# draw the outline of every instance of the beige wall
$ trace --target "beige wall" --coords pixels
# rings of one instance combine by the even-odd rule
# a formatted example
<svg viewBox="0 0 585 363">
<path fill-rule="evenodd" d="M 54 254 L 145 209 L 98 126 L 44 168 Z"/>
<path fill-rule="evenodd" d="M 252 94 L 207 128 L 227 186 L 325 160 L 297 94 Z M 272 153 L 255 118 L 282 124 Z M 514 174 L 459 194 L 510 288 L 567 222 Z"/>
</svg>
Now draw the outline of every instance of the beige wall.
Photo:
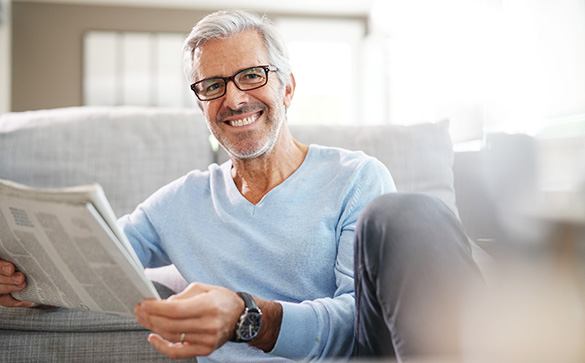
<svg viewBox="0 0 585 363">
<path fill-rule="evenodd" d="M 45 3 L 23 0 L 12 2 L 12 60 L 11 111 L 21 111 L 82 105 L 82 41 L 84 33 L 89 30 L 150 31 L 157 32 L 178 32 L 187 34 L 197 21 L 213 10 L 182 9 L 172 8 L 161 9 L 153 8 Z M 367 15 L 345 15 L 270 13 L 272 19 L 282 16 L 295 16 L 342 19 L 356 19 L 367 23 Z"/>
<path fill-rule="evenodd" d="M 19 111 L 82 105 L 82 37 L 87 30 L 103 30 L 177 32 L 187 33 L 196 22 L 208 12 L 193 10 L 118 7 L 80 5 L 48 4 L 20 1 L 12 3 L 12 64 L 11 111 Z"/>
</svg>

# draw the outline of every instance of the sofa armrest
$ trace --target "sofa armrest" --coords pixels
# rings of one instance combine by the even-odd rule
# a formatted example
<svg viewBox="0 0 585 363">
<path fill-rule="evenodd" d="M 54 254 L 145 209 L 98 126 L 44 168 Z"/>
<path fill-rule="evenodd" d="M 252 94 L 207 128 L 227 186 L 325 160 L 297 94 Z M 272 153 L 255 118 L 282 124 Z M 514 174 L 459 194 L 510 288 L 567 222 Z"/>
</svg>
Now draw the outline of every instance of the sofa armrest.
<svg viewBox="0 0 585 363">
<path fill-rule="evenodd" d="M 482 240 L 491 240 L 499 236 L 499 232 L 500 228 L 496 213 L 496 209 L 485 180 L 484 175 L 484 165 L 485 159 L 483 155 L 483 151 L 467 151 L 463 152 L 455 152 L 453 169 L 456 200 L 456 204 L 459 211 L 461 221 L 469 237 L 475 241 Z"/>
<path fill-rule="evenodd" d="M 168 362 L 173 361 L 157 351 L 147 340 L 150 331 L 140 325 L 132 318 L 107 314 L 72 310 L 63 308 L 51 310 L 20 308 L 8 308 L 0 307 L 0 362 L 135 362 L 139 361 L 158 362 Z M 170 291 L 163 286 L 155 284 L 161 296 L 168 296 Z M 185 361 L 196 362 L 195 358 Z"/>
</svg>

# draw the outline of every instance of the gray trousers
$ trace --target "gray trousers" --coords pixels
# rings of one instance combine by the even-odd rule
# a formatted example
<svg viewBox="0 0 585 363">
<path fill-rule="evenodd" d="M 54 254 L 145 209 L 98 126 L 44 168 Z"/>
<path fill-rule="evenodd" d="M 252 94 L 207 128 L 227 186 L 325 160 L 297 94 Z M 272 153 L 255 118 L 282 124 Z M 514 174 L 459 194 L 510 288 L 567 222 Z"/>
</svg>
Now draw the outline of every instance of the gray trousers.
<svg viewBox="0 0 585 363">
<path fill-rule="evenodd" d="M 446 205 L 437 199 L 422 194 L 392 193 L 377 197 L 365 208 L 360 217 L 356 231 L 355 261 L 356 317 L 355 331 L 356 335 L 355 353 L 357 357 L 387 357 L 404 361 L 409 358 L 440 357 L 455 361 L 460 355 L 460 320 L 467 294 L 474 285 L 483 284 L 478 268 L 473 260 L 468 239 L 458 219 Z"/>
</svg>

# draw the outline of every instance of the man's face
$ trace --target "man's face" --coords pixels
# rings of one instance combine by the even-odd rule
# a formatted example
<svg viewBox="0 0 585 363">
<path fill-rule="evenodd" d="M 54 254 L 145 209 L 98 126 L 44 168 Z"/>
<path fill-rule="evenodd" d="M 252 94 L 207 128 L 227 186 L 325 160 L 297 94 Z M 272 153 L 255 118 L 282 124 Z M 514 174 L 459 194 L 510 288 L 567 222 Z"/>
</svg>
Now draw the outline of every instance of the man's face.
<svg viewBox="0 0 585 363">
<path fill-rule="evenodd" d="M 283 87 L 274 71 L 268 74 L 268 84 L 258 89 L 247 91 L 241 91 L 231 81 L 227 84 L 226 93 L 223 97 L 209 101 L 201 101 L 200 105 L 207 120 L 209 128 L 218 141 L 225 147 L 232 156 L 241 159 L 247 159 L 260 156 L 272 150 L 277 141 L 281 125 L 285 122 L 285 109 L 290 103 L 294 90 L 293 86 Z M 261 36 L 256 31 L 250 31 L 227 38 L 209 41 L 195 51 L 195 81 L 217 76 L 228 77 L 245 68 L 263 65 L 269 65 L 268 56 Z"/>
</svg>

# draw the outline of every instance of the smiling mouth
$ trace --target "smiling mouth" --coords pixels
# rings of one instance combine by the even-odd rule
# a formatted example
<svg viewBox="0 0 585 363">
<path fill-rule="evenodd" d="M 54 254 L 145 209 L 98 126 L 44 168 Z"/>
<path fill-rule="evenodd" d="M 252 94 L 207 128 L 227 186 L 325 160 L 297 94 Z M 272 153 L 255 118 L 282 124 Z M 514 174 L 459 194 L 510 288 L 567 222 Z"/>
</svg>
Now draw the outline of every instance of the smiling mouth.
<svg viewBox="0 0 585 363">
<path fill-rule="evenodd" d="M 240 127 L 248 125 L 253 123 L 261 116 L 262 112 L 259 112 L 259 113 L 252 115 L 242 119 L 236 120 L 232 120 L 226 121 L 226 123 L 233 127 Z"/>
</svg>

